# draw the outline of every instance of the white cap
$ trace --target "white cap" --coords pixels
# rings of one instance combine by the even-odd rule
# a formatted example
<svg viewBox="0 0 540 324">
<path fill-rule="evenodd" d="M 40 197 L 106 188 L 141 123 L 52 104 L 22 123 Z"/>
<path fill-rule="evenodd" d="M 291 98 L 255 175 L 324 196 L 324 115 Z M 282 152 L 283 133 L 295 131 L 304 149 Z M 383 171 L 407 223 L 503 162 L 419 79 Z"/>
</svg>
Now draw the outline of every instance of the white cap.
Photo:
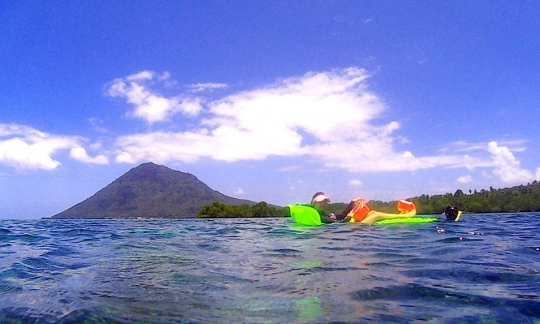
<svg viewBox="0 0 540 324">
<path fill-rule="evenodd" d="M 328 198 L 325 194 L 321 193 L 319 194 L 314 197 L 313 196 L 312 202 L 322 202 L 326 200 L 326 201 L 330 202 L 330 198 Z"/>
</svg>

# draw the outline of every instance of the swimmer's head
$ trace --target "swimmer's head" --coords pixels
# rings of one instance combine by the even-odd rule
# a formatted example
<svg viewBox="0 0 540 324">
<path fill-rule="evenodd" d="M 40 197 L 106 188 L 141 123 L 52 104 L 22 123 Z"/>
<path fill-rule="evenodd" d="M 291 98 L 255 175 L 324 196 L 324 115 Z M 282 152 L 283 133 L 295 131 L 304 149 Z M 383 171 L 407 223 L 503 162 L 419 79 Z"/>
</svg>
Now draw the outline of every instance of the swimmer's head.
<svg viewBox="0 0 540 324">
<path fill-rule="evenodd" d="M 447 220 L 451 221 L 455 221 L 459 214 L 459 210 L 457 207 L 453 206 L 447 206 L 445 210 L 445 215 Z"/>
<path fill-rule="evenodd" d="M 320 203 L 325 202 L 329 203 L 330 202 L 330 198 L 326 196 L 323 192 L 316 192 L 312 198 L 311 203 Z"/>
</svg>

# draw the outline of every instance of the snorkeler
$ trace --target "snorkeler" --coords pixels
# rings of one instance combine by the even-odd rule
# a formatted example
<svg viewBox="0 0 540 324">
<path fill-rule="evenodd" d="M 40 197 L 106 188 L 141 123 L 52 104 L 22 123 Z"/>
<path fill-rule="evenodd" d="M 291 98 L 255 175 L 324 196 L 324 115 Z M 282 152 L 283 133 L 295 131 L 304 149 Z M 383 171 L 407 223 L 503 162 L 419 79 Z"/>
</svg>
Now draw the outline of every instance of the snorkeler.
<svg viewBox="0 0 540 324">
<path fill-rule="evenodd" d="M 363 198 L 359 197 L 352 200 L 347 207 L 343 213 L 345 215 L 353 218 L 355 222 L 371 224 L 381 220 L 403 218 L 410 218 L 416 216 L 416 208 L 414 203 L 404 200 L 398 201 L 398 209 L 401 213 L 397 214 L 385 213 L 374 210 L 371 210 Z"/>
<path fill-rule="evenodd" d="M 458 221 L 459 217 L 461 216 L 461 212 L 456 206 L 452 205 L 448 205 L 445 210 L 444 213 L 446 217 L 447 220 L 452 221 Z"/>
</svg>

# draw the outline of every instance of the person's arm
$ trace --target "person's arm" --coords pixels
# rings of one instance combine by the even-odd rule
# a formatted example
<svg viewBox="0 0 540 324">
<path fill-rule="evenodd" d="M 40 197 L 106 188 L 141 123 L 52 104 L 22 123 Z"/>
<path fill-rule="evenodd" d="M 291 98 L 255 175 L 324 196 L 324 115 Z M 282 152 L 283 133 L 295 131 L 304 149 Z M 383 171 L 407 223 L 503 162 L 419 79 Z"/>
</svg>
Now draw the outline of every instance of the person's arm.
<svg viewBox="0 0 540 324">
<path fill-rule="evenodd" d="M 321 220 L 322 223 L 332 223 L 336 222 L 335 220 L 325 213 L 321 212 L 319 212 L 319 213 Z"/>
<path fill-rule="evenodd" d="M 346 223 L 350 222 L 351 218 L 350 216 L 345 216 L 343 219 L 339 220 L 339 222 Z"/>
</svg>

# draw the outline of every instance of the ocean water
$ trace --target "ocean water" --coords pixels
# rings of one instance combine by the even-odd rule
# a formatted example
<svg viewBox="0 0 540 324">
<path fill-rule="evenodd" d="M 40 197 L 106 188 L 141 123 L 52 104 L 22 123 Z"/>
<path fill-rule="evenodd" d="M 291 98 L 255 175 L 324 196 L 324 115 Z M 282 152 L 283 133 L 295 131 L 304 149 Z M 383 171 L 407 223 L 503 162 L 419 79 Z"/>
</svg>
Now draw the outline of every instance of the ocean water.
<svg viewBox="0 0 540 324">
<path fill-rule="evenodd" d="M 536 213 L 463 215 L 460 222 L 440 222 L 425 224 L 386 225 L 334 224 L 317 227 L 299 227 L 289 218 L 257 219 L 120 220 L 0 220 L 0 323 L 327 323 L 331 322 L 354 323 L 540 323 L 540 214 Z"/>
</svg>

